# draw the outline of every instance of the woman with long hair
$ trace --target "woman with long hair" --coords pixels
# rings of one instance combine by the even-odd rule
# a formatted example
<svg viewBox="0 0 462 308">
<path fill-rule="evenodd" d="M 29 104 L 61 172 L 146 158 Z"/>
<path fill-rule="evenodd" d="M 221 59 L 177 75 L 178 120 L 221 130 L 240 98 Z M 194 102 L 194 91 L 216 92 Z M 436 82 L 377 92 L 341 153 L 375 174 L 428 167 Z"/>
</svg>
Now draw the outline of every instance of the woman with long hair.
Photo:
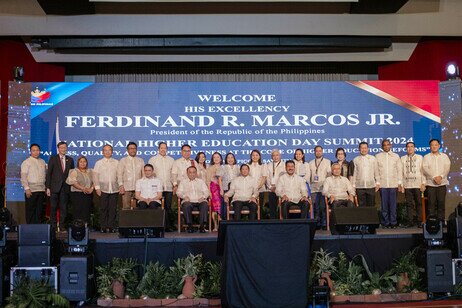
<svg viewBox="0 0 462 308">
<path fill-rule="evenodd" d="M 66 183 L 71 186 L 71 193 L 70 198 L 73 214 L 73 218 L 82 220 L 88 224 L 90 221 L 90 213 L 92 204 L 94 187 L 92 169 L 88 169 L 88 159 L 84 156 L 80 156 L 77 161 L 77 167 L 69 171 L 69 174 Z"/>
<path fill-rule="evenodd" d="M 210 189 L 211 195 L 211 202 L 212 218 L 214 225 L 213 231 L 218 231 L 218 224 L 220 216 L 222 201 L 223 203 L 221 192 L 222 190 L 220 186 L 218 171 L 221 167 L 223 160 L 221 154 L 215 151 L 212 155 L 210 165 L 206 170 L 206 183 Z"/>
<path fill-rule="evenodd" d="M 198 178 L 200 178 L 204 180 L 205 182 L 206 178 L 206 170 L 207 166 L 206 161 L 206 156 L 204 152 L 198 152 L 195 158 L 197 168 Z"/>
<path fill-rule="evenodd" d="M 260 205 L 264 202 L 264 193 L 266 189 L 265 185 L 267 177 L 265 165 L 262 164 L 261 152 L 256 149 L 251 151 L 249 164 L 250 170 L 250 176 L 252 176 L 256 182 L 258 191 L 259 191 Z"/>
<path fill-rule="evenodd" d="M 221 196 L 223 196 L 230 188 L 231 181 L 235 178 L 239 176 L 240 172 L 239 171 L 239 166 L 237 165 L 237 161 L 234 154 L 230 152 L 226 154 L 224 163 L 221 167 L 217 172 L 218 177 L 219 175 L 219 180 L 221 191 Z M 225 220 L 227 216 L 226 209 L 227 211 L 226 205 L 223 201 L 221 208 L 221 219 Z"/>
</svg>

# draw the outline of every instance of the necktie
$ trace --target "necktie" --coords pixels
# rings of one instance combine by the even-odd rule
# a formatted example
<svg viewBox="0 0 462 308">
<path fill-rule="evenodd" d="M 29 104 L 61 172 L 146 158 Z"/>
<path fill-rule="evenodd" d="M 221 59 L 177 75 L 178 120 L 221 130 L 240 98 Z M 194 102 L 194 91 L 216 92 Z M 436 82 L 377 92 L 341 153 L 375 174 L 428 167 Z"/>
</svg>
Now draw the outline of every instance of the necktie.
<svg viewBox="0 0 462 308">
<path fill-rule="evenodd" d="M 61 164 L 62 170 L 64 173 L 65 169 L 65 159 L 64 161 L 65 157 L 63 157 L 65 156 L 61 157 Z"/>
</svg>

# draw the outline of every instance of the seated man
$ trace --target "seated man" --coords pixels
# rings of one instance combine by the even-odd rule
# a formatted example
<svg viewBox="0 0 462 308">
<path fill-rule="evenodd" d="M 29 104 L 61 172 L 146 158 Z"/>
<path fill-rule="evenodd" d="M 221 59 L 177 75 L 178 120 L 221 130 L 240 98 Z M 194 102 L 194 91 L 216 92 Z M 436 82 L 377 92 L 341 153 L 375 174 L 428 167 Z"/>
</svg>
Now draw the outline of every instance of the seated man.
<svg viewBox="0 0 462 308">
<path fill-rule="evenodd" d="M 256 182 L 250 175 L 249 177 L 250 168 L 247 164 L 243 164 L 240 168 L 240 176 L 232 180 L 229 191 L 224 195 L 225 203 L 229 204 L 229 198 L 233 196 L 233 200 L 232 204 L 234 209 L 234 220 L 240 220 L 241 216 L 241 211 L 244 206 L 248 207 L 249 211 L 249 220 L 251 221 L 255 220 L 256 216 L 257 207 L 256 196 L 258 195 L 258 191 L 256 186 Z"/>
<path fill-rule="evenodd" d="M 192 225 L 192 211 L 194 207 L 199 208 L 200 214 L 200 232 L 205 233 L 204 225 L 207 221 L 208 211 L 208 204 L 207 199 L 210 195 L 210 192 L 203 180 L 197 177 L 197 169 L 193 166 L 187 167 L 187 180 L 182 180 L 179 185 L 176 193 L 178 197 L 182 199 L 181 207 L 183 211 L 186 224 L 188 225 L 188 233 L 193 233 L 194 231 Z"/>
<path fill-rule="evenodd" d="M 355 190 L 350 182 L 347 178 L 340 175 L 341 171 L 341 167 L 338 163 L 334 163 L 331 167 L 332 172 L 332 176 L 327 178 L 324 183 L 323 191 L 323 195 L 328 198 L 328 202 L 334 209 L 337 207 L 354 207 L 354 202 Z"/>
<path fill-rule="evenodd" d="M 308 198 L 308 192 L 305 180 L 301 177 L 295 174 L 295 164 L 293 160 L 288 160 L 285 164 L 286 173 L 279 177 L 279 179 L 276 185 L 276 193 L 281 199 L 281 209 L 283 218 L 286 219 L 288 218 L 289 212 L 290 207 L 294 206 L 298 206 L 301 211 L 301 218 L 307 218 L 307 215 L 310 202 Z"/>
<path fill-rule="evenodd" d="M 146 164 L 144 167 L 144 177 L 136 181 L 135 190 L 135 199 L 137 200 L 137 204 L 138 208 L 143 209 L 155 209 L 161 206 L 162 191 L 162 184 L 160 180 L 154 176 L 153 167 L 151 164 Z"/>
</svg>

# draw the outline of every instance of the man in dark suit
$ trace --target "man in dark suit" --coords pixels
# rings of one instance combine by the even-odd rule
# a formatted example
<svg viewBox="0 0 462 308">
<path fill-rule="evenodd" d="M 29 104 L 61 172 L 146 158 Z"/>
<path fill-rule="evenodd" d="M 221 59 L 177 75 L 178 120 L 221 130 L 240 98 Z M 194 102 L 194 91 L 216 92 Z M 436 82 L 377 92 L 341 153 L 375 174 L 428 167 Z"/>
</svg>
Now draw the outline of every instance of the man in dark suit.
<svg viewBox="0 0 462 308">
<path fill-rule="evenodd" d="M 66 182 L 69 172 L 69 170 L 74 168 L 74 162 L 73 158 L 67 155 L 67 143 L 63 141 L 60 141 L 57 146 L 58 154 L 50 157 L 48 164 L 48 168 L 46 176 L 46 194 L 50 197 L 51 209 L 51 226 L 56 229 L 57 221 L 56 217 L 58 205 L 60 209 L 60 226 L 63 230 L 66 218 L 68 205 L 69 201 L 70 187 Z"/>
</svg>

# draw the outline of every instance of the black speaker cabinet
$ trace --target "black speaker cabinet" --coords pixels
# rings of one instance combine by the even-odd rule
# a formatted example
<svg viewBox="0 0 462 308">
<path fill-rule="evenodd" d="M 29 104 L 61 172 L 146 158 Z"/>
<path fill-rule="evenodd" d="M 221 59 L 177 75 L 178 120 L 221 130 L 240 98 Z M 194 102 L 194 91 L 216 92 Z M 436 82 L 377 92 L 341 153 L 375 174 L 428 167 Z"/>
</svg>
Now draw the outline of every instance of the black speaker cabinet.
<svg viewBox="0 0 462 308">
<path fill-rule="evenodd" d="M 355 207 L 351 208 L 336 208 L 333 210 L 331 230 L 332 234 L 375 234 L 376 230 L 380 224 L 377 210 L 373 207 Z"/>
<path fill-rule="evenodd" d="M 51 246 L 18 246 L 18 267 L 42 267 L 51 266 Z"/>
<path fill-rule="evenodd" d="M 119 233 L 121 237 L 164 237 L 164 222 L 165 210 L 158 208 L 160 209 L 145 209 L 125 210 L 120 212 L 119 219 Z"/>
<path fill-rule="evenodd" d="M 59 293 L 70 301 L 85 301 L 89 299 L 93 296 L 94 284 L 95 286 L 94 279 L 95 279 L 93 271 L 93 256 L 62 256 L 60 262 L 60 270 L 59 281 L 60 289 Z"/>
<path fill-rule="evenodd" d="M 19 225 L 18 234 L 18 246 L 47 246 L 51 245 L 52 238 L 51 237 L 51 226 L 48 224 L 23 224 Z"/>
<path fill-rule="evenodd" d="M 453 292 L 453 275 L 452 254 L 451 250 L 445 249 L 436 249 L 432 250 L 427 250 L 426 257 L 426 268 L 428 288 L 428 293 L 448 293 Z"/>
<path fill-rule="evenodd" d="M 462 218 L 461 216 L 457 216 L 449 219 L 448 224 L 448 234 L 450 237 L 457 238 L 462 238 Z"/>
</svg>

